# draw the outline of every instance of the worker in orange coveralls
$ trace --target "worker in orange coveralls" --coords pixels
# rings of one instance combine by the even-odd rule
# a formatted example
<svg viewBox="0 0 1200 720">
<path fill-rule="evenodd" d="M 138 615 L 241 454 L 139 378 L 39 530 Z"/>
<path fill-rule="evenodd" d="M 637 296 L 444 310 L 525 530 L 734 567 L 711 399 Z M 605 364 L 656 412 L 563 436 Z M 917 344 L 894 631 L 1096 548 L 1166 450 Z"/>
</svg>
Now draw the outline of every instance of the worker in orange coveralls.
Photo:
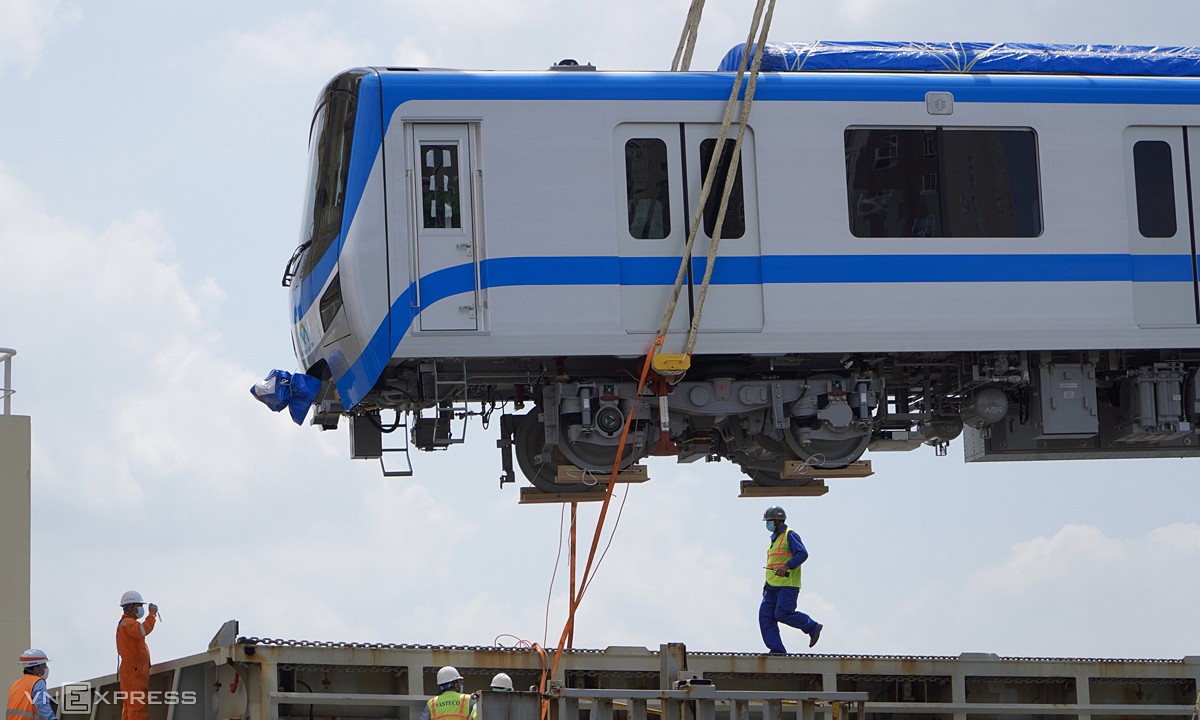
<svg viewBox="0 0 1200 720">
<path fill-rule="evenodd" d="M 123 700 L 122 705 L 121 720 L 148 720 L 148 706 L 150 656 L 145 637 L 155 628 L 159 608 L 153 603 L 149 604 L 148 617 L 142 622 L 138 622 L 146 613 L 145 602 L 138 591 L 127 591 L 120 599 L 123 615 L 119 621 L 116 634 L 116 645 L 120 660 L 118 675 Z"/>
</svg>

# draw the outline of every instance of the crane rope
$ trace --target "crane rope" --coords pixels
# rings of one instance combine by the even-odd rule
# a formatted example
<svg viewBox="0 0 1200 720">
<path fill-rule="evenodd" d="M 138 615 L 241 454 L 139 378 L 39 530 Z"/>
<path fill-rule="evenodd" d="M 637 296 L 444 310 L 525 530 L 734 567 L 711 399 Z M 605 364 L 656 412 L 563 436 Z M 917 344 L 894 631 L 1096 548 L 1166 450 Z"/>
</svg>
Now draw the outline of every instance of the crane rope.
<svg viewBox="0 0 1200 720">
<path fill-rule="evenodd" d="M 689 69 L 697 37 L 705 0 L 692 0 L 685 22 L 678 47 L 671 66 L 671 71 L 685 71 Z"/>
<path fill-rule="evenodd" d="M 593 566 L 631 427 L 638 408 L 637 400 L 645 388 L 656 355 L 660 351 L 677 304 L 707 200 L 714 183 L 750 58 L 752 46 L 754 51 L 738 131 L 724 185 L 706 268 L 688 338 L 685 354 L 690 354 L 694 346 L 702 309 L 715 260 L 721 231 L 737 170 L 743 140 L 776 0 L 758 0 L 735 80 L 727 101 L 713 159 L 709 164 L 673 290 L 665 310 L 661 328 L 645 357 L 638 382 L 631 411 L 627 413 L 600 509 L 578 591 L 572 594 L 569 613 L 548 671 L 544 664 L 540 684 L 542 696 L 541 719 L 546 720 L 549 712 L 547 682 L 554 677 L 569 637 L 573 638 L 575 615 L 594 574 Z M 671 70 L 685 71 L 689 68 L 705 0 L 692 1 Z"/>
<path fill-rule="evenodd" d="M 715 263 L 729 201 L 740 163 L 741 150 L 755 93 L 767 36 L 775 7 L 775 0 L 770 0 L 764 18 L 762 13 L 765 0 L 759 0 L 739 68 L 739 80 L 736 86 L 740 86 L 741 70 L 744 66 L 757 28 L 759 37 L 754 47 L 754 53 L 738 128 L 738 132 L 725 178 L 722 195 L 706 262 L 705 271 L 698 293 L 684 354 L 690 355 L 695 345 L 703 308 Z M 733 104 L 727 105 L 726 114 L 706 179 L 708 185 L 723 155 Z M 704 199 L 702 199 L 697 213 L 697 221 L 702 211 Z M 697 231 L 693 226 L 692 233 Z"/>
<path fill-rule="evenodd" d="M 559 664 L 568 636 L 573 634 L 575 614 L 587 588 L 589 576 L 602 533 L 605 519 L 612 497 L 620 467 L 620 460 L 637 407 L 635 402 L 634 410 L 626 414 L 625 422 L 599 514 L 578 592 L 571 598 L 569 614 L 561 635 L 548 673 L 543 671 L 540 687 L 542 695 L 541 719 L 546 720 L 549 709 L 549 700 L 546 694 L 548 680 L 553 678 Z M 634 399 L 640 396 L 645 386 L 655 352 L 662 342 L 661 336 L 654 343 L 645 358 Z"/>
<path fill-rule="evenodd" d="M 753 101 L 761 59 L 776 0 L 770 0 L 764 20 L 763 14 L 768 0 L 758 0 L 750 29 L 739 64 L 736 78 L 727 101 L 714 152 L 714 161 L 710 161 L 691 222 L 679 269 L 660 325 L 659 338 L 664 338 L 674 314 L 692 256 L 693 249 L 705 208 L 714 183 L 732 123 L 734 112 L 753 49 L 754 60 L 750 68 L 751 74 L 739 123 L 739 129 L 721 198 L 713 241 L 709 249 L 709 257 L 697 307 L 693 317 L 685 354 L 690 354 L 694 346 L 703 304 L 719 244 L 721 228 L 736 177 L 741 146 Z M 757 43 L 754 38 L 759 35 Z"/>
</svg>

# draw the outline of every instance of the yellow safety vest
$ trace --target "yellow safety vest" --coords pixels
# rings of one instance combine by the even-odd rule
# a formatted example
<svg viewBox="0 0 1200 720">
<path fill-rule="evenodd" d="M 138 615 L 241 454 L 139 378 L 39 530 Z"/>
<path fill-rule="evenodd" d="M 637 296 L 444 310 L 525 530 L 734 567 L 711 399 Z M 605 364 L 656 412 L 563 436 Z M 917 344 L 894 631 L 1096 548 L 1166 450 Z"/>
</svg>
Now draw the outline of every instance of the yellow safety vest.
<svg viewBox="0 0 1200 720">
<path fill-rule="evenodd" d="M 766 565 L 766 584 L 775 587 L 801 587 L 801 566 L 790 569 L 787 575 L 782 577 L 775 574 L 774 569 L 786 566 L 787 562 L 791 559 L 792 555 L 787 542 L 787 536 L 793 531 L 785 530 L 778 534 L 777 538 L 771 542 L 768 549 Z"/>
<path fill-rule="evenodd" d="M 453 690 L 448 690 L 429 700 L 427 704 L 430 720 L 469 720 L 471 715 L 470 710 L 471 695 L 457 692 Z"/>
</svg>

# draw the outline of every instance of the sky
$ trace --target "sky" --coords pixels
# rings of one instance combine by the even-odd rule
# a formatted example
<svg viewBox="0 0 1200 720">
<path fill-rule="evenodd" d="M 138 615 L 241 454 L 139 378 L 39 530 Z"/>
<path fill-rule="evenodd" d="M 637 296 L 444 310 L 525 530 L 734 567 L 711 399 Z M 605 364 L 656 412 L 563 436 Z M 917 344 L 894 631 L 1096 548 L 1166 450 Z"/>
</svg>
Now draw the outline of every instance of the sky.
<svg viewBox="0 0 1200 720">
<path fill-rule="evenodd" d="M 376 462 L 350 460 L 347 432 L 297 426 L 254 401 L 247 390 L 272 368 L 295 369 L 282 273 L 298 237 L 310 112 L 327 79 L 348 66 L 387 65 L 538 70 L 568 56 L 604 69 L 669 69 L 689 0 L 607 0 L 602 4 L 524 0 L 179 2 L 175 0 L 0 0 L 0 346 L 15 348 L 13 413 L 32 416 L 33 642 L 52 656 L 56 681 L 81 680 L 114 672 L 118 597 L 133 588 L 161 606 L 164 621 L 148 640 L 156 662 L 201 652 L 224 620 L 239 619 L 242 635 L 339 641 L 487 645 L 524 640 L 556 645 L 565 617 L 567 592 L 561 505 L 519 506 L 516 486 L 500 488 L 496 428 L 469 427 L 466 447 L 414 455 L 415 477 L 383 478 Z M 799 606 L 825 625 L 817 651 L 842 654 L 956 655 L 974 651 L 1026 657 L 1175 658 L 1200 654 L 1200 459 L 966 464 L 957 442 L 943 458 L 931 451 L 872 455 L 872 478 L 831 480 L 823 498 L 779 498 L 810 551 Z M 770 500 L 737 498 L 741 473 L 730 463 L 687 465 L 650 459 L 650 482 L 629 489 L 610 548 L 579 610 L 574 645 L 585 648 L 682 642 L 695 651 L 760 652 L 757 615 L 767 535 L 760 518 Z M 783 2 L 776 11 L 770 39 L 1199 44 L 1200 5 L 1192 0 L 1045 0 L 984 4 L 959 0 L 844 0 L 838 3 Z M 692 68 L 709 69 L 746 36 L 753 2 L 708 1 Z M 597 507 L 580 506 L 581 540 L 590 539 Z M 803 634 L 783 628 L 789 650 L 807 650 Z"/>
</svg>

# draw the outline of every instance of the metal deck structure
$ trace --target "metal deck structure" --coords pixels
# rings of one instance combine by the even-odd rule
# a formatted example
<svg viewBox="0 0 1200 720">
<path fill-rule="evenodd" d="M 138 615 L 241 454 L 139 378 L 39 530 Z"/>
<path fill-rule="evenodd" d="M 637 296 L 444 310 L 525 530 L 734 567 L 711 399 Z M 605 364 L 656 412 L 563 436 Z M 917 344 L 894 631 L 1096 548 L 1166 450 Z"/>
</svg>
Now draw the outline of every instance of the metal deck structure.
<svg viewBox="0 0 1200 720">
<path fill-rule="evenodd" d="M 1065 659 L 1005 657 L 981 653 L 922 657 L 801 654 L 778 656 L 749 653 L 691 652 L 674 642 L 653 650 L 635 646 L 566 650 L 547 692 L 551 720 L 840 720 L 844 717 L 887 719 L 943 718 L 950 720 L 1061 718 L 1189 718 L 1197 713 L 1200 655 L 1174 659 Z M 435 675 L 439 666 L 452 665 L 464 675 L 468 692 L 486 688 L 494 672 L 508 672 L 519 691 L 538 687 L 545 658 L 534 649 L 303 641 L 239 636 L 236 620 L 222 626 L 206 652 L 152 666 L 150 720 L 350 720 L 355 718 L 415 720 L 423 703 L 436 692 Z M 55 689 L 62 720 L 118 720 L 120 714 L 115 674 Z M 542 698 L 537 692 L 484 693 L 478 701 L 483 720 L 538 720 Z"/>
</svg>

